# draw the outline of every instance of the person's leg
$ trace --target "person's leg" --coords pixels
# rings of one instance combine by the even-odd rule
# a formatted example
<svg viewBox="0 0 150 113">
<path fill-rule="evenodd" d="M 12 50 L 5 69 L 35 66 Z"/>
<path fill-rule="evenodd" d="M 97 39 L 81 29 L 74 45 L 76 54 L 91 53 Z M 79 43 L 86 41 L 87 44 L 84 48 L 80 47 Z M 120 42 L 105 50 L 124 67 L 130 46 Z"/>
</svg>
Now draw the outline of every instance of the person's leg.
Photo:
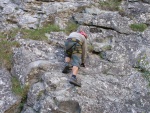
<svg viewBox="0 0 150 113">
<path fill-rule="evenodd" d="M 78 73 L 78 70 L 80 66 L 81 60 L 81 54 L 73 54 L 72 57 L 72 66 L 73 64 L 72 72 L 72 76 L 70 80 L 69 81 L 71 84 L 81 87 L 81 83 L 78 82 L 76 77 Z"/>
<path fill-rule="evenodd" d="M 69 57 L 65 57 L 65 65 L 63 70 L 62 73 L 69 73 L 69 67 L 70 69 L 69 64 L 71 60 L 71 58 Z"/>
<path fill-rule="evenodd" d="M 81 54 L 77 53 L 76 53 L 72 55 L 72 64 L 73 68 L 72 69 L 72 73 L 73 75 L 77 75 L 78 74 L 78 70 L 80 66 L 81 62 Z"/>
<path fill-rule="evenodd" d="M 65 63 L 69 63 L 71 61 L 70 57 L 65 57 Z"/>
<path fill-rule="evenodd" d="M 70 46 L 68 41 L 66 41 L 65 44 L 65 66 L 62 72 L 63 73 L 69 73 L 69 67 L 70 69 L 69 64 L 71 60 L 72 53 L 69 51 L 67 51 L 68 47 L 69 49 L 71 45 Z"/>
<path fill-rule="evenodd" d="M 62 72 L 63 73 L 69 73 L 69 68 L 70 68 L 69 64 L 71 60 L 71 58 L 69 57 L 65 57 L 65 66 Z"/>
<path fill-rule="evenodd" d="M 77 66 L 73 66 L 72 70 L 72 74 L 76 76 L 78 72 L 78 68 L 79 69 Z"/>
<path fill-rule="evenodd" d="M 69 73 L 69 68 L 70 68 L 69 64 L 71 60 L 72 59 L 68 56 L 66 56 L 65 59 L 65 65 L 63 70 L 62 73 Z"/>
</svg>

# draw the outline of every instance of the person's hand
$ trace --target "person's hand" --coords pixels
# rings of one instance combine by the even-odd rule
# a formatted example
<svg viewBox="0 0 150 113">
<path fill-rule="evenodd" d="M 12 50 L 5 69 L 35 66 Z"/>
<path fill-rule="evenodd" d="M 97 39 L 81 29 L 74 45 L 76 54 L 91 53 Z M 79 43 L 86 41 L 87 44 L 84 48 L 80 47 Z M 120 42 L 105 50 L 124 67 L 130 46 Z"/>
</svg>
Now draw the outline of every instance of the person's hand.
<svg viewBox="0 0 150 113">
<path fill-rule="evenodd" d="M 81 63 L 81 67 L 85 67 L 85 64 L 83 63 Z"/>
</svg>

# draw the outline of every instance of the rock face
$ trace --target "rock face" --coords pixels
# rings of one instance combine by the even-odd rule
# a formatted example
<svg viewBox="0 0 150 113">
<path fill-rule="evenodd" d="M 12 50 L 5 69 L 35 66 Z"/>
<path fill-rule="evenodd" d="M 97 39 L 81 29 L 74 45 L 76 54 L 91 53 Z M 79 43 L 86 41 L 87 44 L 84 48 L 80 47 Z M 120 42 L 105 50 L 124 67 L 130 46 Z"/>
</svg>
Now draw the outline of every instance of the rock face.
<svg viewBox="0 0 150 113">
<path fill-rule="evenodd" d="M 10 29 L 19 27 L 24 28 L 32 28 L 34 29 L 38 27 L 38 26 L 42 26 L 44 22 L 50 23 L 55 21 L 55 18 L 60 20 L 62 21 L 60 28 L 65 28 L 65 21 L 66 23 L 69 21 L 67 20 L 71 18 L 72 13 L 78 9 L 78 7 L 81 7 L 89 5 L 90 2 L 88 1 L 83 1 L 85 2 L 79 1 L 69 1 L 59 0 L 56 2 L 53 1 L 55 0 L 22 0 L 24 1 L 16 0 L 9 0 L 5 1 L 1 1 L 0 4 L 0 16 L 2 17 L 0 21 L 0 31 L 8 30 Z M 64 12 L 63 13 L 63 14 L 60 13 Z"/>
<path fill-rule="evenodd" d="M 17 112 L 17 110 L 15 111 L 14 109 L 18 108 L 17 107 L 20 102 L 20 101 L 19 97 L 15 96 L 12 92 L 11 88 L 12 88 L 11 80 L 11 76 L 8 71 L 4 69 L 0 69 L 0 90 L 1 88 L 0 93 L 0 99 L 1 97 L 0 102 L 0 113 L 2 113 L 6 111 L 9 112 L 9 109 L 13 110 L 16 112 Z"/>
<path fill-rule="evenodd" d="M 36 28 L 37 24 L 47 21 L 48 17 L 52 15 L 55 17 L 54 20 L 60 27 L 64 28 L 65 24 L 63 25 L 64 21 L 62 17 L 69 20 L 71 17 L 80 25 L 78 29 L 83 29 L 88 35 L 88 42 L 89 50 L 86 62 L 86 68 L 81 67 L 77 76 L 78 80 L 81 81 L 82 86 L 81 88 L 71 85 L 68 81 L 72 73 L 64 74 L 61 72 L 64 65 L 64 42 L 67 36 L 64 32 L 53 32 L 45 34 L 48 38 L 48 42 L 22 39 L 21 35 L 18 34 L 15 40 L 20 43 L 20 47 L 13 49 L 13 56 L 12 60 L 13 66 L 10 73 L 18 78 L 22 86 L 28 85 L 30 86 L 26 101 L 20 113 L 150 113 L 150 89 L 148 85 L 150 80 L 149 76 L 150 70 L 150 60 L 149 58 L 150 48 L 149 8 L 150 10 L 149 2 L 145 0 L 141 1 L 135 0 L 122 1 L 121 6 L 124 12 L 123 15 L 118 11 L 113 12 L 111 11 L 105 11 L 98 8 L 98 1 L 94 1 L 86 0 L 82 1 L 74 0 L 70 1 L 66 0 L 59 1 L 51 0 L 26 0 L 22 1 L 14 0 L 12 1 L 6 0 L 0 2 L 1 10 L 1 15 L 5 15 L 2 19 L 0 24 L 9 28 L 18 26 L 30 28 Z M 6 70 L 2 69 L 0 71 L 0 87 L 2 87 L 0 93 L 0 108 L 2 108 L 0 112 L 8 112 L 12 106 L 16 104 L 19 100 L 16 96 L 12 94 L 11 89 L 10 75 Z M 143 23 L 148 26 L 146 30 L 142 32 L 132 31 L 129 26 L 135 23 Z M 11 24 L 6 23 L 6 13 L 9 19 L 11 14 L 19 18 L 13 18 L 15 23 Z M 83 11 L 79 11 L 78 7 L 88 5 L 93 3 L 93 6 L 85 7 Z M 53 20 L 48 20 L 52 22 Z"/>
</svg>

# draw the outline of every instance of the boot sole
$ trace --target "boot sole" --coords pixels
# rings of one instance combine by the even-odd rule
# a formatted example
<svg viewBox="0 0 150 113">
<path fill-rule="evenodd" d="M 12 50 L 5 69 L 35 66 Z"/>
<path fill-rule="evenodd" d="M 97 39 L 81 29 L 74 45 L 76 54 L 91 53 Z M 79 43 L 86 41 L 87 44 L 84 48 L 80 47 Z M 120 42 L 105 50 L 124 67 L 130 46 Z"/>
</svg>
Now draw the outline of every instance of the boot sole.
<svg viewBox="0 0 150 113">
<path fill-rule="evenodd" d="M 73 81 L 69 81 L 69 83 L 79 87 L 81 87 L 81 85 Z"/>
</svg>

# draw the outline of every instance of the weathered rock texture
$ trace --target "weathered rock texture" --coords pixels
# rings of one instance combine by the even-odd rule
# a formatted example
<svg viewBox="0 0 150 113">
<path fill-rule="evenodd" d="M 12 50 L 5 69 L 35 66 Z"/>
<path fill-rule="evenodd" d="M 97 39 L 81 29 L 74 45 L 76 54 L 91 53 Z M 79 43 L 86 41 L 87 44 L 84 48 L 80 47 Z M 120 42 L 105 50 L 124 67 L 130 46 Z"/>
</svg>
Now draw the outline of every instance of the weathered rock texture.
<svg viewBox="0 0 150 113">
<path fill-rule="evenodd" d="M 10 112 L 8 111 L 14 110 L 15 113 L 16 112 L 18 111 L 16 110 L 15 109 L 19 106 L 17 105 L 21 102 L 20 101 L 19 97 L 15 96 L 12 92 L 11 76 L 9 72 L 5 69 L 0 69 L 0 113 L 3 113 L 5 111 Z M 12 111 L 11 113 L 13 113 Z"/>
<path fill-rule="evenodd" d="M 21 47 L 13 49 L 13 66 L 11 72 L 11 74 L 16 76 L 19 80 L 23 87 L 24 86 L 29 83 L 30 87 L 27 97 L 27 100 L 21 113 L 150 113 L 150 90 L 148 85 L 150 80 L 148 81 L 140 70 L 148 72 L 150 71 L 150 61 L 149 57 L 150 49 L 149 50 L 150 44 L 149 11 L 150 8 L 149 1 L 143 1 L 134 0 L 122 1 L 121 6 L 124 12 L 122 16 L 119 11 L 114 12 L 102 10 L 96 7 L 98 2 L 99 1 L 78 1 L 72 0 L 71 2 L 67 1 L 41 0 L 36 1 L 34 0 L 27 0 L 22 2 L 14 0 L 12 4 L 10 0 L 5 1 L 0 1 L 2 13 L 6 15 L 1 19 L 4 21 L 3 26 L 10 28 L 17 25 L 29 28 L 36 28 L 36 24 L 41 24 L 46 21 L 52 15 L 56 18 L 53 20 L 63 28 L 65 27 L 60 22 L 64 23 L 63 19 L 59 17 L 61 15 L 66 16 L 68 20 L 72 17 L 76 22 L 80 24 L 79 29 L 82 29 L 88 33 L 88 43 L 90 51 L 86 60 L 86 68 L 81 67 L 77 76 L 79 80 L 82 84 L 82 88 L 76 87 L 68 83 L 68 81 L 72 73 L 66 74 L 61 73 L 64 63 L 64 49 L 63 51 L 64 41 L 68 36 L 62 32 L 53 32 L 45 34 L 48 38 L 50 42 L 27 40 L 22 38 L 20 34 L 16 35 L 16 40 L 20 43 Z M 2 113 L 7 110 L 17 101 L 16 97 L 11 95 L 11 100 L 1 100 L 0 104 L 2 109 Z M 148 28 L 143 32 L 136 32 L 131 30 L 129 26 L 134 23 L 144 23 L 148 25 Z M 6 16 L 10 17 L 11 14 L 21 18 L 15 19 L 15 23 L 11 24 L 6 23 Z M 78 7 L 87 5 L 93 2 L 95 6 L 88 7 L 81 11 L 78 11 Z M 3 79 L 0 82 L 2 88 L 5 87 L 9 80 L 9 76 L 6 84 Z M 6 91 L 2 90 L 0 94 L 1 99 L 7 96 L 2 94 Z M 2 74 L 3 76 L 10 75 L 6 73 Z M 5 105 L 5 103 L 9 106 L 4 109 Z M 11 92 L 11 87 L 9 87 L 9 92 Z M 73 14 L 69 16 L 69 18 L 67 14 Z M 69 10 L 69 13 L 65 12 Z M 63 12 L 58 14 L 57 12 Z M 17 9 L 17 11 L 12 12 Z"/>
</svg>

